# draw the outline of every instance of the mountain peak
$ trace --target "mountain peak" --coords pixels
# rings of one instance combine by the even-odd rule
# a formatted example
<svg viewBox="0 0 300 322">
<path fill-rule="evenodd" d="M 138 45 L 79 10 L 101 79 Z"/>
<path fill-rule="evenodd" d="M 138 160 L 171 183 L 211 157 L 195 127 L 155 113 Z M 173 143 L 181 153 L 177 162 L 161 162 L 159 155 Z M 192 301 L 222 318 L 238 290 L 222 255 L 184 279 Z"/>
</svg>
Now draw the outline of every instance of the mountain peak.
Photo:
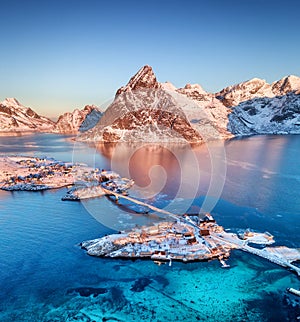
<svg viewBox="0 0 300 322">
<path fill-rule="evenodd" d="M 162 89 L 172 91 L 176 91 L 177 88 L 172 83 L 168 81 L 167 81 L 163 83 L 160 83 Z"/>
<path fill-rule="evenodd" d="M 22 106 L 16 98 L 7 98 L 2 102 L 1 103 L 2 105 L 9 106 Z"/>
<path fill-rule="evenodd" d="M 186 84 L 184 88 L 185 90 L 196 91 L 202 94 L 207 94 L 199 84 L 193 84 L 187 83 L 189 84 Z"/>
<path fill-rule="evenodd" d="M 57 123 L 56 122 L 54 132 L 67 133 L 76 133 L 85 131 L 95 126 L 98 122 L 102 114 L 96 105 L 86 105 L 81 111 L 77 108 L 71 112 L 67 112 L 59 116 Z"/>
<path fill-rule="evenodd" d="M 272 89 L 275 94 L 278 95 L 283 95 L 288 93 L 289 92 L 298 92 L 300 89 L 300 78 L 294 75 L 290 75 L 285 77 L 284 77 L 278 81 L 273 83 L 272 85 Z"/>
<path fill-rule="evenodd" d="M 130 79 L 126 86 L 124 86 L 119 89 L 118 90 L 116 94 L 117 95 L 122 94 L 120 93 L 136 90 L 146 88 L 150 89 L 155 89 L 160 87 L 159 83 L 158 83 L 155 75 L 151 66 L 147 65 L 145 65 Z"/>
<path fill-rule="evenodd" d="M 2 102 L 0 104 L 0 110 L 1 114 L 0 119 L 0 131 L 14 131 L 18 132 L 25 131 L 52 131 L 54 126 L 54 122 L 47 118 L 37 114 L 36 112 L 29 107 L 23 106 L 17 99 L 13 98 L 7 98 Z"/>
</svg>

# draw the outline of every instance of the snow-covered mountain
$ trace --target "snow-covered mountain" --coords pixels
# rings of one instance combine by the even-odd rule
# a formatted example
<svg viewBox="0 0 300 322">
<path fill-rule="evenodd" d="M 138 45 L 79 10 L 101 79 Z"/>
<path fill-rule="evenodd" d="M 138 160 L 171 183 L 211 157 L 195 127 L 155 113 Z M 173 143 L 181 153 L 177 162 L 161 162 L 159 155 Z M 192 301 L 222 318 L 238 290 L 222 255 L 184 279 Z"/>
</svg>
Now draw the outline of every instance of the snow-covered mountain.
<svg viewBox="0 0 300 322">
<path fill-rule="evenodd" d="M 94 105 L 86 105 L 82 110 L 76 109 L 72 112 L 67 112 L 60 116 L 59 117 L 54 129 L 55 132 L 64 133 L 74 133 L 83 132 L 88 130 L 92 128 L 97 124 L 103 113 Z"/>
<path fill-rule="evenodd" d="M 199 85 L 187 85 L 185 88 L 177 90 L 175 86 L 170 83 L 159 83 L 156 78 L 150 66 L 143 66 L 129 81 L 126 86 L 121 87 L 117 92 L 115 99 L 105 112 L 97 126 L 82 136 L 82 140 L 95 140 L 111 142 L 120 141 L 145 141 L 150 142 L 157 141 L 180 142 L 201 142 L 208 138 L 213 138 L 225 132 L 229 135 L 226 130 L 227 122 L 227 108 L 211 94 L 206 93 Z M 215 111 L 214 102 L 222 111 Z"/>
<path fill-rule="evenodd" d="M 273 83 L 272 86 L 272 90 L 275 96 L 278 96 L 287 94 L 291 92 L 295 92 L 296 94 L 300 94 L 300 78 L 296 76 L 292 75 L 285 77 L 278 81 Z"/>
<path fill-rule="evenodd" d="M 255 98 L 241 103 L 232 109 L 232 113 L 229 116 L 229 122 L 228 129 L 235 135 L 271 134 L 300 134 L 300 95 L 293 92 L 290 92 L 285 95 L 273 97 L 274 98 L 265 97 Z"/>
<path fill-rule="evenodd" d="M 128 83 L 117 91 L 115 99 L 106 111 L 97 125 L 82 136 L 82 140 L 92 140 L 112 142 L 119 141 L 141 141 L 200 142 L 213 139 L 233 137 L 237 135 L 245 135 L 262 133 L 300 133 L 299 119 L 300 97 L 300 78 L 293 76 L 289 76 L 271 84 L 257 78 L 228 87 L 217 93 L 208 93 L 199 84 L 188 84 L 182 88 L 177 88 L 169 82 L 163 83 L 158 82 L 150 66 L 144 66 L 130 79 Z"/>
<path fill-rule="evenodd" d="M 264 80 L 257 78 L 255 78 L 250 80 L 234 85 L 224 88 L 223 90 L 216 94 L 216 96 L 224 105 L 228 107 L 232 107 L 237 105 L 242 102 L 258 97 L 273 97 L 274 95 L 271 85 Z"/>
<path fill-rule="evenodd" d="M 151 67 L 146 65 L 139 70 L 129 81 L 126 85 L 117 90 L 114 101 L 103 114 L 96 106 L 87 106 L 81 110 L 76 109 L 72 112 L 61 115 L 56 123 L 36 113 L 31 109 L 22 105 L 15 99 L 7 99 L 0 104 L 0 131 L 44 131 L 60 133 L 72 133 L 85 132 L 80 135 L 81 140 L 92 140 L 108 142 L 124 141 L 129 142 L 135 141 L 154 142 L 162 141 L 173 142 L 201 142 L 209 140 L 245 135 L 275 133 L 300 133 L 300 78 L 292 75 L 270 84 L 263 80 L 256 78 L 225 88 L 217 93 L 208 93 L 198 84 L 188 84 L 181 88 L 177 88 L 170 82 L 161 83 L 157 81 L 156 77 Z"/>
<path fill-rule="evenodd" d="M 8 98 L 0 103 L 0 131 L 5 132 L 18 132 L 37 131 L 63 133 L 74 133 L 83 132 L 88 130 L 96 125 L 103 114 L 96 106 L 92 105 L 91 106 L 87 105 L 81 110 L 75 109 L 72 113 L 68 112 L 61 115 L 56 123 L 45 117 L 39 115 L 30 108 L 24 106 L 14 98 Z"/>
<path fill-rule="evenodd" d="M 15 131 L 48 131 L 52 131 L 55 123 L 49 119 L 45 117 L 39 115 L 30 108 L 26 107 L 21 104 L 14 98 L 7 98 L 2 102 L 0 104 L 0 132 Z"/>
<path fill-rule="evenodd" d="M 200 85 L 196 84 L 187 84 L 184 88 L 180 88 L 170 92 L 173 97 L 177 100 L 192 126 L 201 136 L 205 141 L 232 137 L 232 135 L 228 130 L 228 115 L 230 111 L 222 102 L 216 98 L 214 94 L 204 91 Z"/>
<path fill-rule="evenodd" d="M 229 114 L 228 130 L 234 135 L 270 134 L 295 133 L 300 133 L 300 78 L 294 75 L 290 75 L 279 80 L 271 84 L 266 83 L 265 80 L 255 79 L 225 88 L 221 92 L 216 94 L 216 97 L 227 106 L 231 106 L 231 111 Z"/>
<path fill-rule="evenodd" d="M 269 84 L 264 80 L 257 78 L 252 79 L 232 86 L 227 87 L 215 95 L 223 104 L 229 107 L 235 106 L 242 102 L 256 98 L 263 97 L 267 97 L 271 98 L 277 96 L 281 96 L 291 92 L 296 92 L 300 91 L 300 78 L 291 74 L 290 76 L 285 77 L 280 80 L 273 83 Z"/>
</svg>

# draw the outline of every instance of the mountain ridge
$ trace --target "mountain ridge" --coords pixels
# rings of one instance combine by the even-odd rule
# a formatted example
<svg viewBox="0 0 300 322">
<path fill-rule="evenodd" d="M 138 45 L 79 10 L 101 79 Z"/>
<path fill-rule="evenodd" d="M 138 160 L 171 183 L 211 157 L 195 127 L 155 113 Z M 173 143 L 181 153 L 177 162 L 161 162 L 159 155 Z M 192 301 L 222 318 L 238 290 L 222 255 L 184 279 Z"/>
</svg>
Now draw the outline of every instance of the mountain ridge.
<svg viewBox="0 0 300 322">
<path fill-rule="evenodd" d="M 245 135 L 261 133 L 298 133 L 298 122 L 300 122 L 298 110 L 300 103 L 300 78 L 293 75 L 287 76 L 269 85 L 265 80 L 254 78 L 244 82 L 227 87 L 217 93 L 206 92 L 200 84 L 187 84 L 181 88 L 176 88 L 171 82 L 159 83 L 151 67 L 147 65 L 141 68 L 136 74 L 129 79 L 128 83 L 117 90 L 115 99 L 108 108 L 99 122 L 95 127 L 83 135 L 80 139 L 110 142 L 123 141 L 152 141 L 156 140 L 172 142 L 185 141 L 192 143 L 216 139 L 230 138 L 239 135 Z M 181 116 L 181 127 L 171 127 L 174 117 L 174 113 Z M 285 104 L 293 104 L 293 109 L 289 111 L 288 107 L 282 108 Z M 166 106 L 173 113 L 166 115 Z M 161 117 L 152 117 L 155 115 L 164 115 L 164 122 Z M 285 99 L 285 95 L 289 95 L 289 100 Z M 267 125 L 261 126 L 265 120 Z M 255 107 L 256 103 L 261 105 Z M 190 133 L 186 137 L 185 133 Z"/>
<path fill-rule="evenodd" d="M 94 105 L 86 105 L 82 110 L 76 109 L 71 112 L 67 112 L 59 116 L 58 120 L 55 122 L 44 116 L 40 115 L 30 108 L 23 105 L 15 98 L 7 98 L 2 102 L 0 104 L 0 132 L 43 132 L 66 133 L 76 133 L 86 131 L 96 125 L 103 113 L 101 112 L 99 108 Z"/>
<path fill-rule="evenodd" d="M 171 82 L 159 83 L 151 66 L 145 65 L 123 86 L 116 91 L 115 99 L 103 114 L 95 105 L 86 105 L 82 110 L 76 109 L 72 112 L 66 112 L 59 117 L 56 123 L 19 103 L 16 99 L 10 98 L 0 103 L 0 131 L 44 131 L 58 133 L 80 133 L 79 140 L 92 140 L 108 142 L 129 141 L 148 141 L 187 142 L 194 143 L 217 139 L 224 139 L 242 135 L 277 133 L 300 133 L 300 78 L 294 75 L 285 76 L 281 79 L 270 84 L 263 79 L 255 78 L 229 86 L 216 93 L 208 93 L 198 84 L 187 84 L 181 88 L 176 88 Z"/>
<path fill-rule="evenodd" d="M 49 119 L 43 116 L 38 115 L 35 111 L 28 107 L 23 106 L 17 99 L 13 98 L 7 98 L 0 103 L 0 131 L 4 132 L 15 131 L 51 131 L 53 128 L 55 123 Z"/>
</svg>

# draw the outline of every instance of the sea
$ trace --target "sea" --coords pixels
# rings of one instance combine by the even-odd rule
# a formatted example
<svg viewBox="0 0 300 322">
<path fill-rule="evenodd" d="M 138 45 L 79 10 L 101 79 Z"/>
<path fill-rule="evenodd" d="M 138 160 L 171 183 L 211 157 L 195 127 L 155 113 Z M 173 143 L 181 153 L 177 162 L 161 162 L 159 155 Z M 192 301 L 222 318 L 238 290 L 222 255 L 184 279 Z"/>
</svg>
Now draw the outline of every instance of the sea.
<svg viewBox="0 0 300 322">
<path fill-rule="evenodd" d="M 82 241 L 98 238 L 117 231 L 155 223 L 168 218 L 121 200 L 117 202 L 112 198 L 102 197 L 81 202 L 61 201 L 68 188 L 37 192 L 14 192 L 0 191 L 0 321 L 227 321 L 296 321 L 300 319 L 300 299 L 285 290 L 290 287 L 300 289 L 300 279 L 292 272 L 253 255 L 234 250 L 227 262 L 231 268 L 222 268 L 218 261 L 185 263 L 175 262 L 158 265 L 149 260 L 125 260 L 91 257 L 79 246 Z M 51 157 L 64 161 L 82 163 L 102 169 L 113 170 L 136 181 L 129 195 L 155 206 L 178 214 L 199 214 L 209 211 L 224 229 L 235 233 L 247 228 L 262 232 L 267 231 L 275 236 L 276 246 L 283 245 L 294 248 L 300 248 L 300 135 L 256 136 L 197 145 L 147 144 L 102 144 L 77 142 L 72 136 L 40 133 L 23 135 L 0 136 L 0 155 Z"/>
</svg>

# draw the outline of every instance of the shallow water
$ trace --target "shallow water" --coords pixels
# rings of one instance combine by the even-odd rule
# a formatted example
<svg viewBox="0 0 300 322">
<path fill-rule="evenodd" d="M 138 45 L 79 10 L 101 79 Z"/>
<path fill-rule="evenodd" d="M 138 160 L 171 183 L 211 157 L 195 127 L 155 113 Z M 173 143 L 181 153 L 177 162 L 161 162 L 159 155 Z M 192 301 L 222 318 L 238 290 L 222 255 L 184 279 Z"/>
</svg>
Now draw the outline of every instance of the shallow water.
<svg viewBox="0 0 300 322">
<path fill-rule="evenodd" d="M 11 192 L 0 191 L 0 321 L 9 321 L 199 321 L 294 321 L 300 314 L 299 302 L 285 291 L 286 287 L 300 288 L 299 279 L 289 271 L 249 254 L 234 250 L 229 260 L 230 269 L 222 269 L 217 261 L 184 264 L 179 262 L 158 266 L 150 261 L 129 261 L 93 258 L 88 256 L 78 245 L 81 241 L 99 237 L 118 229 L 134 225 L 154 222 L 159 219 L 152 215 L 139 214 L 127 208 L 128 204 L 121 201 L 119 207 L 106 198 L 90 200 L 83 203 L 60 201 L 65 189 L 40 192 Z M 299 161 L 300 136 L 262 136 L 229 141 L 224 144 L 220 142 L 205 146 L 189 148 L 180 146 L 152 146 L 101 145 L 96 147 L 74 142 L 67 136 L 37 134 L 20 137 L 0 137 L 0 152 L 9 154 L 44 155 L 67 161 L 80 161 L 103 168 L 112 168 L 125 176 L 129 174 L 137 183 L 131 194 L 156 205 L 180 213 L 185 211 L 196 212 L 201 208 L 210 209 L 220 225 L 232 229 L 249 227 L 274 234 L 278 245 L 300 247 L 299 195 L 300 173 Z M 76 292 L 76 288 L 83 288 L 92 295 L 85 297 Z M 94 297 L 92 288 L 99 289 L 99 294 Z"/>
</svg>

